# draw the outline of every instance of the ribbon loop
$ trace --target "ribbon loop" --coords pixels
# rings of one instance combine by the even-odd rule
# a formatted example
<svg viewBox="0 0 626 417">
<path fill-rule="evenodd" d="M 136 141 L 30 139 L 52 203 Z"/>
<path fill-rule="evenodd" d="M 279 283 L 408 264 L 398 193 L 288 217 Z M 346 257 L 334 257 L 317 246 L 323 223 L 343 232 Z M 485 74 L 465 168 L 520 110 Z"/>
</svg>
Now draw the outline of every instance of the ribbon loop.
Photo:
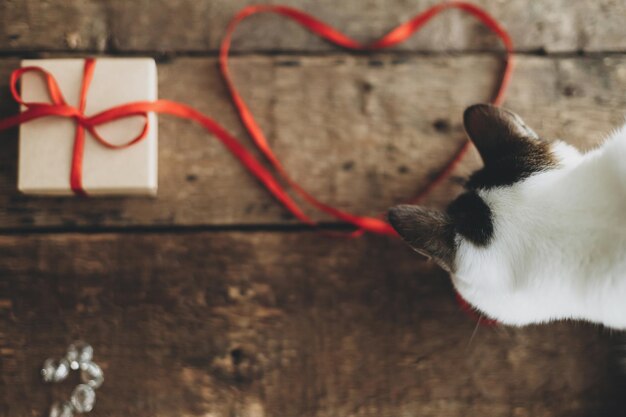
<svg viewBox="0 0 626 417">
<path fill-rule="evenodd" d="M 10 90 L 15 102 L 28 108 L 47 106 L 68 106 L 55 79 L 50 73 L 42 68 L 34 66 L 20 68 L 12 72 L 10 79 Z M 23 100 L 17 89 L 17 84 L 23 75 L 30 72 L 40 74 L 44 79 L 47 89 L 48 95 L 52 103 L 28 102 Z"/>
<path fill-rule="evenodd" d="M 80 122 L 91 135 L 95 139 L 104 146 L 111 149 L 122 149 L 127 148 L 139 142 L 145 138 L 149 130 L 149 120 L 147 112 L 139 112 L 135 114 L 129 113 L 120 114 L 113 116 L 109 116 L 102 118 L 90 118 L 84 119 Z M 136 117 L 138 116 L 143 118 L 143 127 L 139 134 L 125 143 L 117 144 L 107 140 L 98 133 L 96 129 L 97 126 L 125 118 Z"/>
</svg>

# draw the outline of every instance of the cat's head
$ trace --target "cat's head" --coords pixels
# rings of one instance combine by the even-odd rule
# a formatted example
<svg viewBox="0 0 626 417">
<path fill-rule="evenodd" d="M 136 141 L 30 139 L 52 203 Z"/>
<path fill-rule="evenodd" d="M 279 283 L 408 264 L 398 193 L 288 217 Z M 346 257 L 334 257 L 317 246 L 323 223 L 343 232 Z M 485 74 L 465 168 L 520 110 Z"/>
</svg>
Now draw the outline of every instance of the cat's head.
<svg viewBox="0 0 626 417">
<path fill-rule="evenodd" d="M 521 197 L 520 184 L 527 183 L 538 176 L 556 169 L 576 159 L 580 154 L 573 148 L 559 141 L 551 142 L 545 141 L 526 125 L 519 116 L 505 109 L 485 104 L 479 104 L 469 107 L 464 114 L 464 127 L 469 137 L 476 147 L 485 165 L 470 176 L 465 186 L 465 191 L 459 196 L 443 211 L 412 205 L 403 205 L 392 208 L 389 212 L 389 221 L 404 240 L 418 252 L 431 258 L 447 271 L 451 272 L 456 285 L 466 284 L 468 293 L 473 293 L 473 286 L 487 285 L 491 274 L 495 286 L 507 279 L 501 275 L 513 275 L 505 270 L 509 265 L 515 265 L 520 254 L 516 253 L 515 238 L 509 237 L 519 232 L 505 225 L 513 205 L 517 213 L 537 212 L 536 204 Z M 493 242 L 503 235 L 509 236 L 506 244 L 495 248 Z M 484 277 L 486 281 L 476 282 L 477 277 Z"/>
</svg>

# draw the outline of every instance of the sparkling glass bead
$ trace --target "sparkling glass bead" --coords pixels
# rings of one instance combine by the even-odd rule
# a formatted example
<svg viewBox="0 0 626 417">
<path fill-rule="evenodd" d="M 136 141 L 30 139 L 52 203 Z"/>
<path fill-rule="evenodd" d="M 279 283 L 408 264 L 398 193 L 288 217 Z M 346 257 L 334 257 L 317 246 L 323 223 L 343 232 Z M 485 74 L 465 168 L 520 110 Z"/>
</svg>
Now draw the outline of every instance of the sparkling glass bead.
<svg viewBox="0 0 626 417">
<path fill-rule="evenodd" d="M 90 386 L 95 389 L 99 388 L 102 384 L 104 382 L 104 378 L 102 370 L 99 365 L 93 362 L 84 362 L 80 364 L 81 374 L 81 378 L 82 382 Z"/>
<path fill-rule="evenodd" d="M 65 359 L 57 360 L 49 358 L 45 361 L 41 370 L 42 377 L 45 382 L 59 382 L 64 380 L 68 375 L 70 370 L 70 366 L 69 362 Z"/>
<path fill-rule="evenodd" d="M 55 402 L 51 407 L 49 414 L 49 417 L 73 417 L 73 410 L 72 405 L 68 402 Z"/>
<path fill-rule="evenodd" d="M 90 362 L 93 357 L 93 348 L 88 344 L 82 341 L 77 341 L 69 345 L 66 358 L 70 363 L 71 369 L 75 370 L 79 369 L 81 363 L 86 362 Z"/>
<path fill-rule="evenodd" d="M 75 411 L 79 413 L 83 413 L 90 412 L 93 408 L 95 403 L 95 399 L 96 395 L 94 389 L 88 385 L 84 384 L 79 384 L 74 390 L 71 395 L 71 403 Z"/>
</svg>

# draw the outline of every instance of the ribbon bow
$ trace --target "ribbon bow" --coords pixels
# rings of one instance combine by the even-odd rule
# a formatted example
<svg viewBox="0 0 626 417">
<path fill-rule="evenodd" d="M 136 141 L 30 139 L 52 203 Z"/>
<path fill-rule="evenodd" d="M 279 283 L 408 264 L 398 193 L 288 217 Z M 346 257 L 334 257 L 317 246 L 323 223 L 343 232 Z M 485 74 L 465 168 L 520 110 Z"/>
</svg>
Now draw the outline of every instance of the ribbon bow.
<svg viewBox="0 0 626 417">
<path fill-rule="evenodd" d="M 14 71 L 11 76 L 11 89 L 14 99 L 26 108 L 25 112 L 0 121 L 0 130 L 43 117 L 53 116 L 73 118 L 77 123 L 70 182 L 74 193 L 85 195 L 82 185 L 82 162 L 84 146 L 84 130 L 89 131 L 97 141 L 109 148 L 118 149 L 130 146 L 144 139 L 149 129 L 148 112 L 163 113 L 194 121 L 216 136 L 250 173 L 255 176 L 282 205 L 299 220 L 314 227 L 318 223 L 307 215 L 268 169 L 234 137 L 215 121 L 186 104 L 165 100 L 134 102 L 114 107 L 89 117 L 84 115 L 86 97 L 96 61 L 88 58 L 85 62 L 79 107 L 69 106 L 64 99 L 58 86 L 52 75 L 39 67 L 26 67 Z M 496 94 L 492 102 L 496 104 L 501 103 L 512 73 L 512 42 L 507 32 L 496 20 L 478 6 L 462 1 L 450 1 L 433 6 L 420 13 L 371 44 L 361 44 L 306 13 L 290 7 L 277 5 L 254 5 L 243 8 L 230 22 L 220 48 L 220 69 L 240 118 L 257 147 L 282 179 L 309 204 L 341 221 L 351 224 L 357 229 L 348 236 L 355 236 L 368 232 L 377 234 L 397 236 L 393 228 L 381 218 L 355 215 L 338 209 L 319 201 L 289 176 L 276 156 L 245 102 L 238 92 L 229 73 L 228 58 L 232 36 L 237 25 L 249 16 L 260 13 L 274 13 L 288 18 L 329 42 L 348 49 L 359 50 L 374 50 L 386 48 L 405 41 L 435 16 L 446 9 L 456 8 L 473 15 L 502 40 L 506 51 L 506 65 Z M 138 136 L 123 145 L 115 145 L 102 138 L 95 129 L 98 125 L 131 116 L 140 116 L 144 118 L 144 128 Z M 25 72 L 37 72 L 45 77 L 51 103 L 25 103 L 17 92 L 16 83 Z M 423 198 L 437 186 L 447 179 L 469 148 L 471 142 L 467 142 L 441 172 L 413 201 Z"/>
</svg>

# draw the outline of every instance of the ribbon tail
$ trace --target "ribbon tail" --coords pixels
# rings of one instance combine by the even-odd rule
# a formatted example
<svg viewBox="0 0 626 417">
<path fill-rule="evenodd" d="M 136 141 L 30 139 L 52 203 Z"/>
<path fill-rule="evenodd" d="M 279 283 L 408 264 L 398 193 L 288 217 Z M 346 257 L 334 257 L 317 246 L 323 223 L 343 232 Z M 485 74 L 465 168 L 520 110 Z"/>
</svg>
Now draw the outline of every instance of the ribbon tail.
<svg viewBox="0 0 626 417">
<path fill-rule="evenodd" d="M 82 196 L 88 196 L 83 186 L 83 162 L 85 138 L 85 130 L 80 124 L 77 127 L 73 148 L 72 160 L 70 176 L 70 186 L 75 195 Z"/>
</svg>

